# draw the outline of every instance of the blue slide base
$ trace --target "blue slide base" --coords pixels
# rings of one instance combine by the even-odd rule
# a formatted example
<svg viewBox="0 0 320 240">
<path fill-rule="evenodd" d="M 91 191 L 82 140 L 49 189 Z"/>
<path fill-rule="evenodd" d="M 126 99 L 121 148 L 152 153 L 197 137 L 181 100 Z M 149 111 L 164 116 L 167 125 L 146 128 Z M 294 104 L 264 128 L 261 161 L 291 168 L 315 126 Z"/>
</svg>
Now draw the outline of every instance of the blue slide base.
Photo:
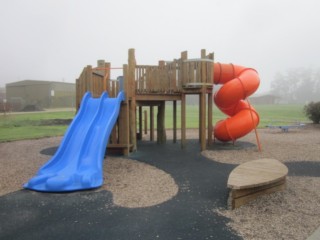
<svg viewBox="0 0 320 240">
<path fill-rule="evenodd" d="M 47 163 L 42 166 L 36 175 L 27 182 L 23 187 L 27 189 L 45 192 L 65 192 L 98 188 L 103 184 L 103 171 L 102 169 L 107 143 L 112 130 L 117 120 L 119 114 L 121 103 L 124 99 L 124 93 L 120 92 L 116 98 L 109 98 L 105 91 L 100 98 L 92 98 L 90 93 L 86 93 L 83 98 L 80 109 L 70 125 L 56 153 Z"/>
</svg>

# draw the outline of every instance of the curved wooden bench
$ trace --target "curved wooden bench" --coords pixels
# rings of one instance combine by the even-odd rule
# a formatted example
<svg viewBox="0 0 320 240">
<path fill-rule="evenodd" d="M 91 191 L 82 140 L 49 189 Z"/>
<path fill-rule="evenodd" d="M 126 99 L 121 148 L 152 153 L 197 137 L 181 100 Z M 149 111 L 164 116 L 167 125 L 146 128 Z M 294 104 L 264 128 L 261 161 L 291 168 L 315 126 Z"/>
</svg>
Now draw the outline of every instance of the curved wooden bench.
<svg viewBox="0 0 320 240">
<path fill-rule="evenodd" d="M 247 162 L 236 167 L 230 174 L 228 180 L 227 186 L 231 189 L 229 194 L 228 203 L 228 208 L 233 209 L 245 204 L 261 195 L 272 193 L 278 191 L 284 190 L 286 187 L 286 177 L 288 173 L 288 168 L 283 164 L 279 161 L 274 159 L 261 159 Z"/>
</svg>

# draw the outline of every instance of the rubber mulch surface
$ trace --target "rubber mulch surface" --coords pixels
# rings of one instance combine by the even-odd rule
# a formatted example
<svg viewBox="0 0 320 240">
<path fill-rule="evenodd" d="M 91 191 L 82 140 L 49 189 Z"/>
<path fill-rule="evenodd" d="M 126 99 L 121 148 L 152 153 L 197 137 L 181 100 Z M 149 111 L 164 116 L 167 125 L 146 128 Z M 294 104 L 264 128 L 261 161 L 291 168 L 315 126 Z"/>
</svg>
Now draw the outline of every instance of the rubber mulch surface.
<svg viewBox="0 0 320 240">
<path fill-rule="evenodd" d="M 69 193 L 43 193 L 26 190 L 22 190 L 0 197 L 0 239 L 21 239 L 25 240 L 33 239 L 131 239 L 241 239 L 236 234 L 226 227 L 229 219 L 216 214 L 213 210 L 217 208 L 226 208 L 228 190 L 226 186 L 228 175 L 236 165 L 223 164 L 208 160 L 200 154 L 199 143 L 195 140 L 189 140 L 186 149 L 182 150 L 179 143 L 174 144 L 170 141 L 162 146 L 151 142 L 143 142 L 139 143 L 137 152 L 130 155 L 130 158 L 152 165 L 169 173 L 175 180 L 179 187 L 179 192 L 175 197 L 168 201 L 155 206 L 142 208 L 127 208 L 115 206 L 112 201 L 112 194 L 107 191 L 84 191 Z"/>
</svg>

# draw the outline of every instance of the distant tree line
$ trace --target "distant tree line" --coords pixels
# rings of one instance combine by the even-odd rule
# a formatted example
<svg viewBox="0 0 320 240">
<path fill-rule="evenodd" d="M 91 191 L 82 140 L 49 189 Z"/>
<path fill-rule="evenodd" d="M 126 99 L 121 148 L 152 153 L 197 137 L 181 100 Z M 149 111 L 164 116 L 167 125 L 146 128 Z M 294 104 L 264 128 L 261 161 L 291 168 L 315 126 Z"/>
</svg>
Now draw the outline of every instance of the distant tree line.
<svg viewBox="0 0 320 240">
<path fill-rule="evenodd" d="M 320 69 L 304 68 L 295 68 L 288 71 L 284 73 L 277 73 L 274 79 L 271 83 L 271 93 L 279 97 L 281 102 L 288 103 L 296 103 L 305 104 L 309 102 L 316 101 L 320 101 Z"/>
</svg>

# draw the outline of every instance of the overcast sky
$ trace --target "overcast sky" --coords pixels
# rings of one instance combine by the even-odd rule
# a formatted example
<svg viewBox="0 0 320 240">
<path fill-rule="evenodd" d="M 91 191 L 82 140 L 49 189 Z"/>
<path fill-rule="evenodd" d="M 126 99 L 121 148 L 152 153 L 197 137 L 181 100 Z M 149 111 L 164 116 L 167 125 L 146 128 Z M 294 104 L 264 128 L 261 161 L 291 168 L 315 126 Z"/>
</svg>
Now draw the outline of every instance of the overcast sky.
<svg viewBox="0 0 320 240">
<path fill-rule="evenodd" d="M 96 65 L 96 60 L 103 59 L 111 62 L 114 67 L 120 67 L 127 62 L 127 53 L 129 48 L 136 48 L 136 63 L 154 65 L 160 60 L 171 60 L 180 56 L 181 51 L 188 50 L 190 58 L 199 58 L 201 48 L 215 53 L 215 60 L 224 63 L 232 63 L 254 68 L 260 73 L 261 81 L 259 92 L 265 92 L 269 90 L 271 82 L 277 72 L 284 72 L 295 67 L 305 67 L 320 68 L 320 0 L 180 0 L 24 0 L 1 0 L 0 17 L 0 87 L 8 83 L 26 79 L 74 82 L 85 65 Z"/>
</svg>

